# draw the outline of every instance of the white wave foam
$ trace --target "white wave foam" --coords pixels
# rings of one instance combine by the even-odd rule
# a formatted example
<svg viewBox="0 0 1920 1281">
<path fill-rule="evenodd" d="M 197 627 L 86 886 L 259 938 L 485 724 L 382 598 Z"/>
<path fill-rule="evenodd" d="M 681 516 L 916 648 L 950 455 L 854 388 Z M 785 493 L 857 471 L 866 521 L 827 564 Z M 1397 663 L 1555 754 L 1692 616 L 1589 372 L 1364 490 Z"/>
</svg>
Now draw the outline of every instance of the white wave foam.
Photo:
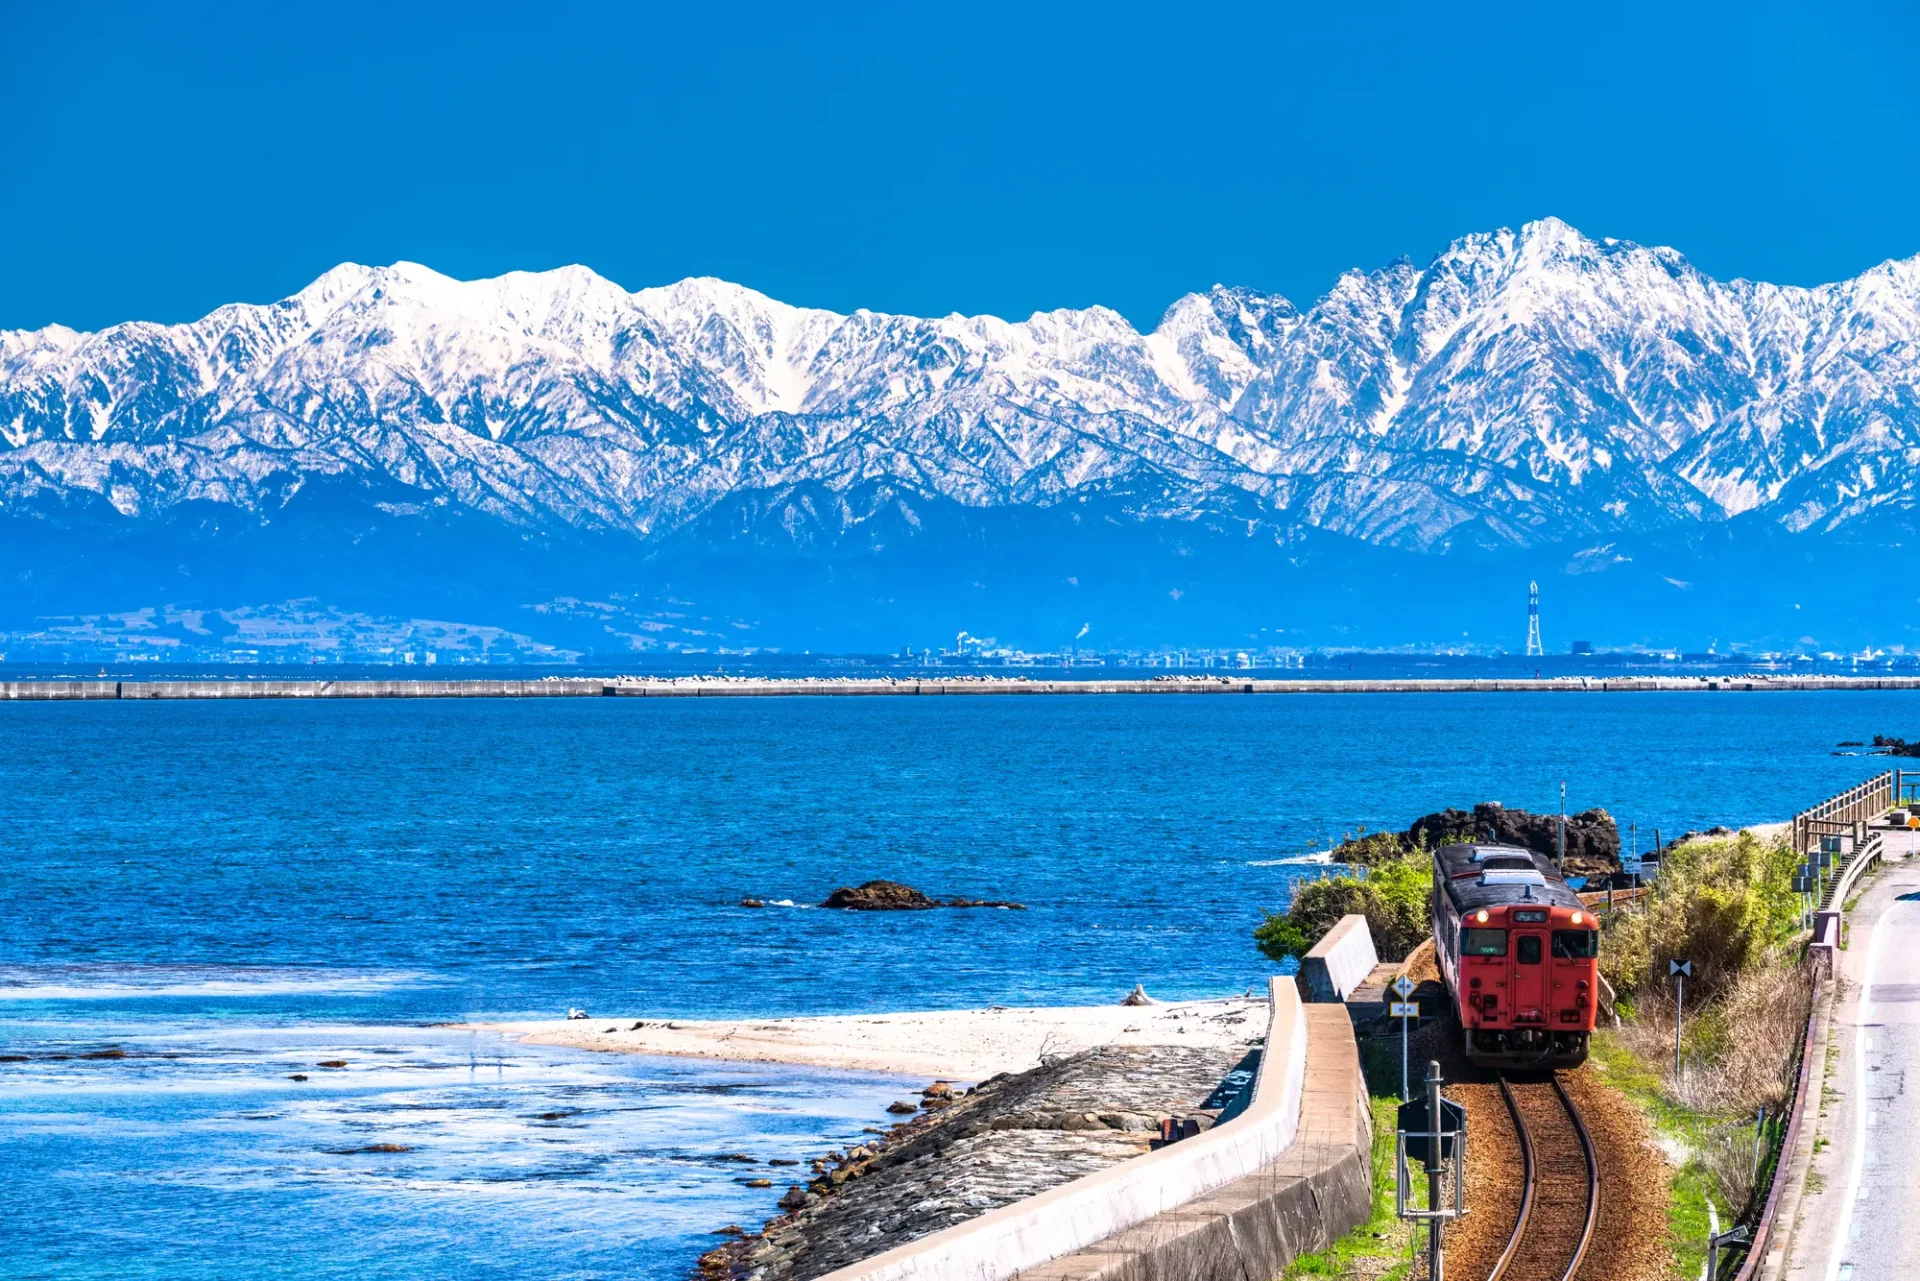
<svg viewBox="0 0 1920 1281">
<path fill-rule="evenodd" d="M 1299 856 L 1277 859 L 1248 861 L 1245 866 L 1252 867 L 1329 865 L 1334 862 L 1332 848 Z"/>
<path fill-rule="evenodd" d="M 98 1000 L 165 997 L 260 997 L 299 993 L 367 994 L 431 980 L 431 975 L 415 972 L 352 972 L 284 969 L 163 966 L 18 966 L 0 968 L 0 1001 Z"/>
</svg>

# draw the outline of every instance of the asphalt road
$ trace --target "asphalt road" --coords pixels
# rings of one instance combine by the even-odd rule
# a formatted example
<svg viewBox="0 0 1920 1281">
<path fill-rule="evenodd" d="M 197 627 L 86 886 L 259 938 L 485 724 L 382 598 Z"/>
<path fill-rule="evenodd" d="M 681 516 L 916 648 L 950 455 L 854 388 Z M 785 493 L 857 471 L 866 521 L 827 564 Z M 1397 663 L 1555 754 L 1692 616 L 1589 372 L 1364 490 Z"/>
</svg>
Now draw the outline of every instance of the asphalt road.
<svg viewBox="0 0 1920 1281">
<path fill-rule="evenodd" d="M 1850 917 L 1848 947 L 1840 953 L 1840 972 L 1847 981 L 1831 1027 L 1824 1110 L 1817 1133 L 1825 1142 L 1814 1157 L 1785 1275 L 1792 1281 L 1909 1281 L 1920 1276 L 1920 1210 L 1913 1202 L 1920 1185 L 1920 856 L 1892 863 L 1876 876 Z"/>
</svg>

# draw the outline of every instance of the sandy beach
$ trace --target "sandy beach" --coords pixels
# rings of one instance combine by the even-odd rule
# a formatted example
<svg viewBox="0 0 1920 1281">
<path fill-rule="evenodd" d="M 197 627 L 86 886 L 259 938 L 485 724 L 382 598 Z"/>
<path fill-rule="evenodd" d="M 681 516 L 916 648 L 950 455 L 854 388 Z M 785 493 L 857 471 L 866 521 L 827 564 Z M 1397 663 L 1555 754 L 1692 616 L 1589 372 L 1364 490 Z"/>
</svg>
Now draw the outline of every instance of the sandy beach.
<svg viewBox="0 0 1920 1281">
<path fill-rule="evenodd" d="M 645 1015 L 597 1016 L 591 1019 L 469 1024 L 461 1026 L 502 1032 L 531 1043 L 601 1051 L 864 1069 L 959 1081 L 978 1081 L 1002 1072 L 1024 1072 L 1043 1059 L 1104 1045 L 1226 1047 L 1265 1035 L 1266 999 L 1235 997 L 1140 1006 L 992 1007 L 981 1009 L 744 1020 L 670 1020 Z"/>
</svg>

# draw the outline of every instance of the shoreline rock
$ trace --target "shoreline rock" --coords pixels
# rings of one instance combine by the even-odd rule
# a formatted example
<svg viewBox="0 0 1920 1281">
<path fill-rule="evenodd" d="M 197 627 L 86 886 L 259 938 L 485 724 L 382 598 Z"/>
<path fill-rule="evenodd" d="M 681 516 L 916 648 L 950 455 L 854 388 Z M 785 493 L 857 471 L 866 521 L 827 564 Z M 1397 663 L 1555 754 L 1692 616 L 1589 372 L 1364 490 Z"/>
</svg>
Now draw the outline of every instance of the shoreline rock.
<svg viewBox="0 0 1920 1281">
<path fill-rule="evenodd" d="M 1408 828 L 1403 839 L 1411 846 L 1425 845 L 1430 848 L 1456 841 L 1492 841 L 1526 848 L 1552 858 L 1557 850 L 1558 814 L 1536 814 L 1483 801 L 1470 811 L 1451 808 L 1421 817 Z M 1620 832 L 1615 821 L 1604 809 L 1596 808 L 1567 816 L 1565 834 L 1565 869 L 1569 876 L 1583 876 L 1598 881 L 1622 872 Z"/>
</svg>

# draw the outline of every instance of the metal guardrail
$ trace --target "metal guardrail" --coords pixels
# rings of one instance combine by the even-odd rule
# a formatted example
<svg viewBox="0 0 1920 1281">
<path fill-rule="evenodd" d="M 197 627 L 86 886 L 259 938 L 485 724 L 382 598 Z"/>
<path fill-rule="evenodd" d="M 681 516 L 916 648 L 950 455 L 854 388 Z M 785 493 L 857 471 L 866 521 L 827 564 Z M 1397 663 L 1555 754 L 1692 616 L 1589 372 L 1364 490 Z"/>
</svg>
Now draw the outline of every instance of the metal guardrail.
<svg viewBox="0 0 1920 1281">
<path fill-rule="evenodd" d="M 1812 946 L 1819 948 L 1837 948 L 1841 940 L 1842 915 L 1847 898 L 1865 870 L 1882 859 L 1885 846 L 1882 834 L 1875 830 L 1854 847 L 1853 851 L 1844 859 L 1840 870 L 1829 885 L 1819 907 L 1814 914 L 1814 932 Z"/>
</svg>

